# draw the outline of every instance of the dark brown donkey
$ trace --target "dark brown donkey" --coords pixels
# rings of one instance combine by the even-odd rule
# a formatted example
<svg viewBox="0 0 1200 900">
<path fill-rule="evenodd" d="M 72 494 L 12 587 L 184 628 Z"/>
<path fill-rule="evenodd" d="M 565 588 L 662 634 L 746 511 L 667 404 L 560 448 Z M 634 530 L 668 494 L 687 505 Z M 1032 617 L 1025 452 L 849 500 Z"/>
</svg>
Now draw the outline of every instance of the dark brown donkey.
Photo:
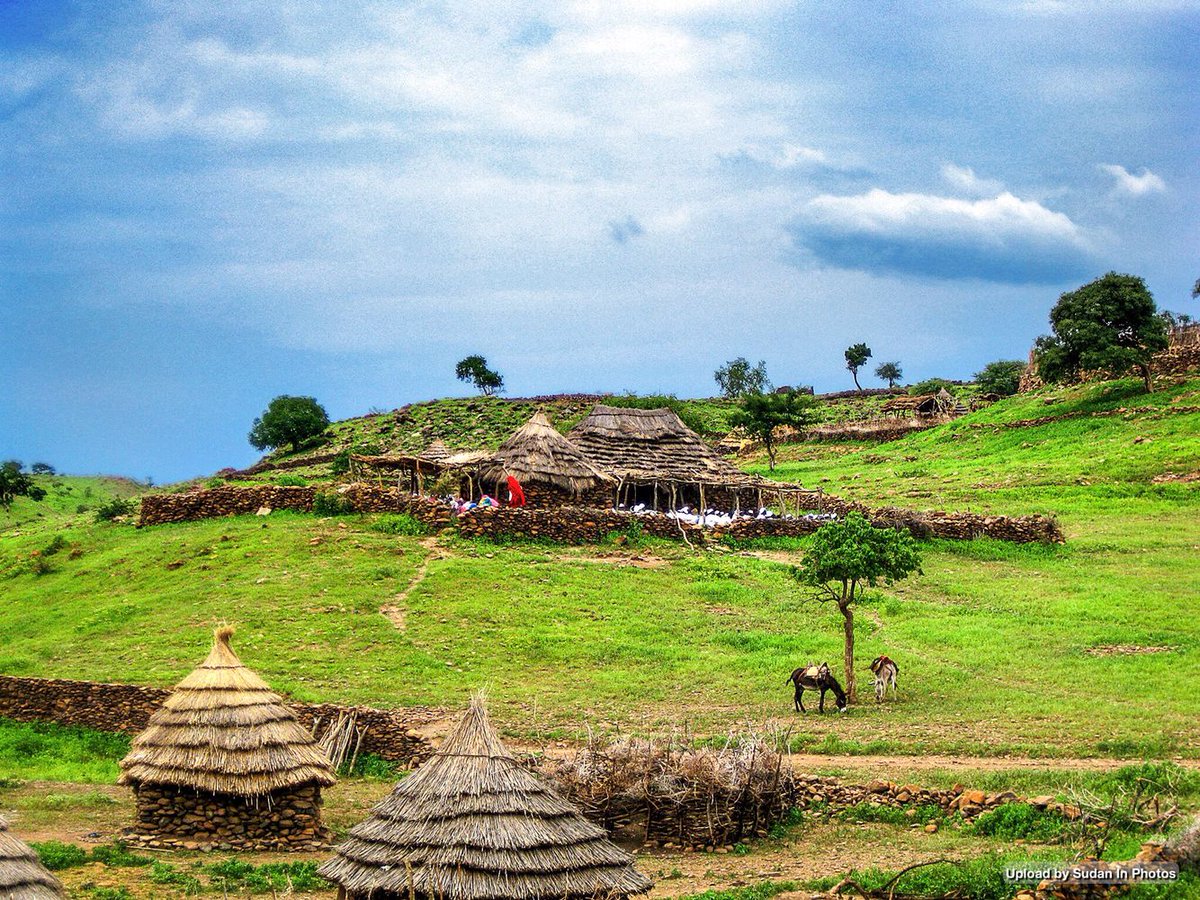
<svg viewBox="0 0 1200 900">
<path fill-rule="evenodd" d="M 825 694 L 831 690 L 834 694 L 839 712 L 847 712 L 847 697 L 841 686 L 833 675 L 827 663 L 813 664 L 796 669 L 785 683 L 792 682 L 795 688 L 794 702 L 796 711 L 807 712 L 801 700 L 805 689 L 820 691 L 819 712 L 823 713 Z"/>
</svg>

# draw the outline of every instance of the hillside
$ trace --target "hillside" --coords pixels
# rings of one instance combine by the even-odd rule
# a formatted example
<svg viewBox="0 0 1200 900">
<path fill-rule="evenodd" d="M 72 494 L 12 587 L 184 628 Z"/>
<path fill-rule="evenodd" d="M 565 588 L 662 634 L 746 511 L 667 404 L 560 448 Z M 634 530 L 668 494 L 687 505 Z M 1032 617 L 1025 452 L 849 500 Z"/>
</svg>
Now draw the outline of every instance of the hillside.
<svg viewBox="0 0 1200 900">
<path fill-rule="evenodd" d="M 878 708 L 867 702 L 846 717 L 795 716 L 782 680 L 797 664 L 816 659 L 840 660 L 840 624 L 829 610 L 811 601 L 787 575 L 803 541 L 694 554 L 676 543 L 578 548 L 516 543 L 504 546 L 414 535 L 394 516 L 330 519 L 281 513 L 136 530 L 128 524 L 96 522 L 90 512 L 35 516 L 24 499 L 0 523 L 0 672 L 171 684 L 196 661 L 214 621 L 240 622 L 246 659 L 274 683 L 300 697 L 392 705 L 457 705 L 474 688 L 487 685 L 501 720 L 518 733 L 577 732 L 585 721 L 633 727 L 686 720 L 702 731 L 720 733 L 737 722 L 775 720 L 792 725 L 797 746 L 841 750 L 1069 755 L 1198 755 L 1200 698 L 1177 687 L 1200 679 L 1200 621 L 1181 614 L 1181 599 L 1200 595 L 1196 483 L 1173 479 L 1200 471 L 1200 413 L 1200 381 L 1192 379 L 1146 399 L 1122 382 L 1013 398 L 946 426 L 887 445 L 822 444 L 785 446 L 776 476 L 818 483 L 833 492 L 875 503 L 1058 514 L 1070 541 L 1061 547 L 939 542 L 925 544 L 924 575 L 874 593 L 857 618 L 860 661 L 885 651 L 902 662 L 901 700 Z M 1079 416 L 1027 427 L 1000 427 L 1050 414 Z M 31 563 L 59 538 L 62 545 L 39 572 Z"/>
</svg>

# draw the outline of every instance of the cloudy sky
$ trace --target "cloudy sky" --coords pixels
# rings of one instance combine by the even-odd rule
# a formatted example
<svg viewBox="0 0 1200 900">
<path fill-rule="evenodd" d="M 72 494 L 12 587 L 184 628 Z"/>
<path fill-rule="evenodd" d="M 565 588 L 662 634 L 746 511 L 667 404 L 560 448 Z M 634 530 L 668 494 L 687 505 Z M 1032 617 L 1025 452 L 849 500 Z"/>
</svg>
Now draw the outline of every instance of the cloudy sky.
<svg viewBox="0 0 1200 900">
<path fill-rule="evenodd" d="M 509 395 L 608 390 L 710 395 L 715 367 L 736 355 L 765 360 L 774 383 L 849 388 L 841 351 L 866 340 L 878 361 L 899 360 L 907 378 L 968 377 L 992 358 L 1023 358 L 1059 294 L 1112 269 L 1144 276 L 1161 306 L 1197 314 L 1189 289 L 1199 274 L 1200 4 L 1149 0 L 918 3 L 643 0 L 337 3 L 83 3 L 0 0 L 0 453 L 77 472 L 115 472 L 167 481 L 253 460 L 245 435 L 252 420 L 277 393 L 316 395 L 335 418 L 467 390 L 452 377 L 455 360 L 480 352 L 504 375 Z"/>
</svg>

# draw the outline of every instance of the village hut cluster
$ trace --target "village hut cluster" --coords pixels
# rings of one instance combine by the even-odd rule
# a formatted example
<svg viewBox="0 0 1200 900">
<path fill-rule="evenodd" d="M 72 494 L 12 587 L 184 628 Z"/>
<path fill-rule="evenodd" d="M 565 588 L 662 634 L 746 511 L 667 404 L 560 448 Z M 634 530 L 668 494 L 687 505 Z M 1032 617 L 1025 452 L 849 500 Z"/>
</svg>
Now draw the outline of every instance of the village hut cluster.
<svg viewBox="0 0 1200 900">
<path fill-rule="evenodd" d="M 726 524 L 740 517 L 822 516 L 822 492 L 794 484 L 772 481 L 742 471 L 711 448 L 669 408 L 641 409 L 599 405 L 564 436 L 539 411 L 493 453 L 479 451 L 451 452 L 438 440 L 418 455 L 351 456 L 351 476 L 358 480 L 392 483 L 415 494 L 429 494 L 431 486 L 452 483 L 463 500 L 458 510 L 508 501 L 507 479 L 515 478 L 522 488 L 524 505 L 536 509 L 570 506 L 670 515 L 700 525 Z"/>
</svg>

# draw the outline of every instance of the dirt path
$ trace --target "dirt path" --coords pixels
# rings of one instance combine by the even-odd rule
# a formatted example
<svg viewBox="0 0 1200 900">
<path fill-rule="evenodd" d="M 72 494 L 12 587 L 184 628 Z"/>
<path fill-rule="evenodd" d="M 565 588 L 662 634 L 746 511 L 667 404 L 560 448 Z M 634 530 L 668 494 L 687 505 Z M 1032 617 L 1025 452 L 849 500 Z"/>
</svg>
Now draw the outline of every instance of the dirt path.
<svg viewBox="0 0 1200 900">
<path fill-rule="evenodd" d="M 428 552 L 417 568 L 412 579 L 406 588 L 394 596 L 393 601 L 380 607 L 380 613 L 390 620 L 398 630 L 404 631 L 406 627 L 406 610 L 403 604 L 414 589 L 426 578 L 429 566 L 431 562 L 447 558 L 448 554 L 440 547 L 436 537 L 427 537 L 419 540 L 419 545 Z"/>
</svg>

